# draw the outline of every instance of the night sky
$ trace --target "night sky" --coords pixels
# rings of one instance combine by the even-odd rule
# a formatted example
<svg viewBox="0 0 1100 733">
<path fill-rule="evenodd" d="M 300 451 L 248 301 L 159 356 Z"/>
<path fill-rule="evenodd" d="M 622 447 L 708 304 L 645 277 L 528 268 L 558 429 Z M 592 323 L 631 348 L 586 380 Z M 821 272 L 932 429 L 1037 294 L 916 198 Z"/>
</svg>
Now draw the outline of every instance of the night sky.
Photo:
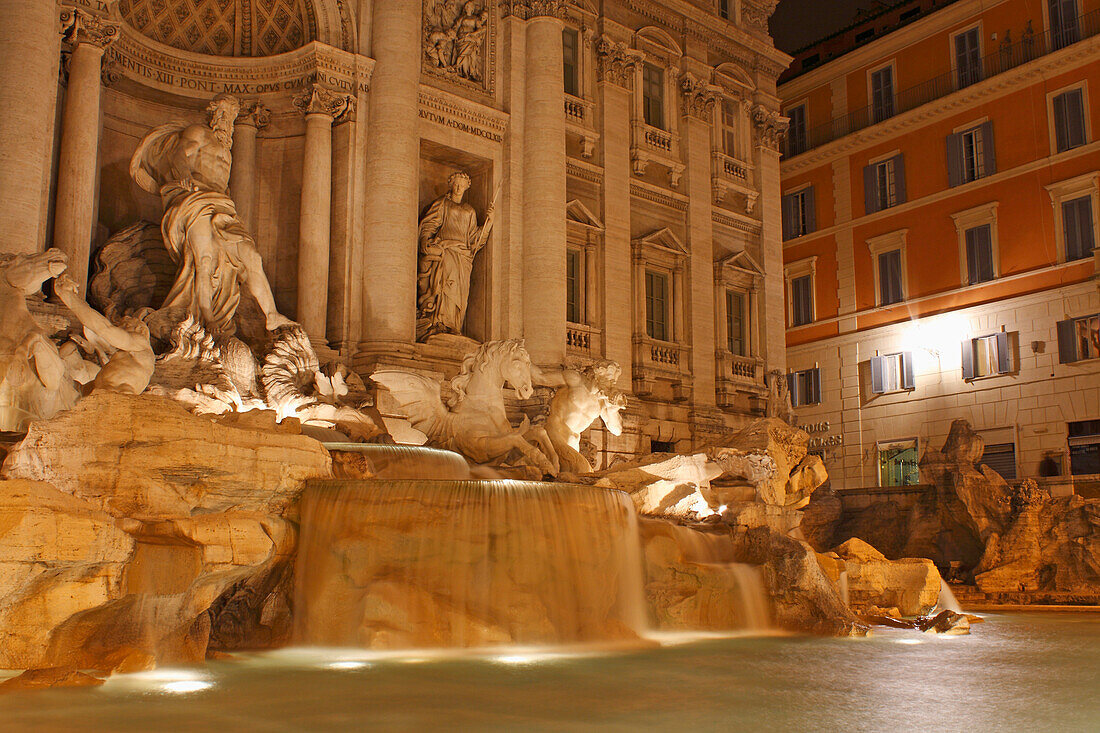
<svg viewBox="0 0 1100 733">
<path fill-rule="evenodd" d="M 790 53 L 850 24 L 860 7 L 869 8 L 877 4 L 872 0 L 780 0 L 776 10 L 770 21 L 770 29 L 776 45 L 780 50 Z"/>
</svg>

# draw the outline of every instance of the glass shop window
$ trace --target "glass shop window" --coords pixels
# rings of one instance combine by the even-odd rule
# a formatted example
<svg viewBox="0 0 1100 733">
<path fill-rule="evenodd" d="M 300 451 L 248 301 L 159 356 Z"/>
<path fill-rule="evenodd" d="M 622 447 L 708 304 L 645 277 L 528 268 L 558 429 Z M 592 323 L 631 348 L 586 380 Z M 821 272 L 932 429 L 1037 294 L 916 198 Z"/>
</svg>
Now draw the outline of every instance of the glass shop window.
<svg viewBox="0 0 1100 733">
<path fill-rule="evenodd" d="M 1068 438 L 1070 458 L 1070 474 L 1075 475 L 1085 475 L 1100 474 L 1100 420 L 1087 420 L 1068 423 Z"/>
<path fill-rule="evenodd" d="M 915 439 L 882 444 L 878 445 L 879 464 L 879 485 L 885 487 L 914 485 L 919 483 L 919 466 L 918 443 Z"/>
</svg>

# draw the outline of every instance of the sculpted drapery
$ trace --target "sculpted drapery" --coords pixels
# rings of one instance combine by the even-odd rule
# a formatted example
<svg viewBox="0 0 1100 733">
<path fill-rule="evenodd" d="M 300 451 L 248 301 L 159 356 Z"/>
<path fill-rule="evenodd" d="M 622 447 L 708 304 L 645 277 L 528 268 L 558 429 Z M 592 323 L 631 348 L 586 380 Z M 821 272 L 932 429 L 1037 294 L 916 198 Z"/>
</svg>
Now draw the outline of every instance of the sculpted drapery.
<svg viewBox="0 0 1100 733">
<path fill-rule="evenodd" d="M 462 200 L 470 184 L 469 176 L 458 172 L 450 177 L 451 191 L 434 201 L 422 219 L 419 226 L 418 309 L 417 336 L 420 340 L 437 333 L 461 333 L 467 309 L 474 258 L 483 246 L 492 223 L 493 210 L 491 206 L 487 213 L 484 226 L 478 227 L 476 210 Z"/>
</svg>

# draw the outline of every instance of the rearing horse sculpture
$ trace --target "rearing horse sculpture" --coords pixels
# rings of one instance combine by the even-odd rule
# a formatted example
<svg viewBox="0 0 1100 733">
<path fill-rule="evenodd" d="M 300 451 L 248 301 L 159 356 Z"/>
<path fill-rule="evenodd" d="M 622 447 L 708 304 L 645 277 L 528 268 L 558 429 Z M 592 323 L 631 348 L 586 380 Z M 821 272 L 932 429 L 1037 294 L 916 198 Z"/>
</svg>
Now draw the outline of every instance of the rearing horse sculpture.
<svg viewBox="0 0 1100 733">
<path fill-rule="evenodd" d="M 503 395 L 505 384 L 515 389 L 522 400 L 533 395 L 531 359 L 521 339 L 487 342 L 464 358 L 460 374 L 452 380 L 453 397 L 444 406 L 439 383 L 419 375 L 395 370 L 378 370 L 370 378 L 390 391 L 416 428 L 427 435 L 431 444 L 456 451 L 477 463 L 488 463 L 505 458 L 514 451 L 522 456 L 523 462 L 545 474 L 556 476 L 559 471 L 558 456 L 544 428 L 531 426 L 526 417 L 520 427 L 513 427 L 507 418 Z"/>
</svg>

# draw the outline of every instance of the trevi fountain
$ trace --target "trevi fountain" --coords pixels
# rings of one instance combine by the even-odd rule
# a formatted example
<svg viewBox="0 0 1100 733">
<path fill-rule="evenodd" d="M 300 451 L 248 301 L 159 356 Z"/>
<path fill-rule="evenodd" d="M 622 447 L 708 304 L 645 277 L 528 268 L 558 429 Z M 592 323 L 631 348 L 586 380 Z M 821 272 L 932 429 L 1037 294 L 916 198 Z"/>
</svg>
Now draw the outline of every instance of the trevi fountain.
<svg viewBox="0 0 1100 733">
<path fill-rule="evenodd" d="M 829 478 L 792 414 L 781 380 L 769 377 L 751 417 L 696 438 L 616 454 L 595 449 L 637 426 L 633 402 L 650 387 L 606 354 L 581 358 L 548 349 L 538 304 L 539 260 L 521 263 L 525 328 L 510 335 L 485 314 L 486 252 L 498 228 L 540 242 L 545 197 L 535 134 L 528 142 L 523 204 L 505 182 L 491 185 L 472 157 L 431 155 L 434 187 L 414 221 L 365 224 L 372 236 L 409 235 L 370 244 L 369 251 L 402 250 L 401 258 L 380 255 L 367 304 L 408 297 L 410 343 L 427 344 L 426 356 L 383 334 L 351 357 L 326 328 L 326 255 L 307 247 L 329 236 L 334 222 L 317 220 L 314 199 L 328 200 L 330 147 L 329 127 L 359 102 L 316 82 L 294 90 L 293 103 L 307 117 L 296 303 L 266 272 L 271 251 L 258 235 L 286 225 L 275 210 L 257 205 L 257 180 L 240 182 L 237 135 L 256 136 L 257 102 L 226 91 L 205 95 L 182 117 L 128 122 L 141 133 L 98 185 L 141 200 L 140 216 L 76 245 L 72 209 L 96 167 L 72 130 L 82 84 L 99 85 L 104 47 L 134 45 L 146 2 L 134 0 L 59 9 L 65 34 L 68 95 L 61 148 L 53 248 L 7 247 L 0 256 L 0 726 L 14 730 L 346 730 L 373 724 L 389 728 L 844 729 L 1083 729 L 1096 725 L 1098 623 L 1089 614 L 966 613 L 940 575 L 959 552 L 970 558 L 963 579 L 990 593 L 1045 589 L 1095 595 L 1100 588 L 1100 504 L 1075 497 L 1053 499 L 1031 484 L 1013 488 L 987 467 L 976 467 L 982 440 L 959 420 L 941 450 L 927 450 L 921 468 L 935 478 L 935 500 L 904 523 L 868 516 L 842 523 L 822 488 Z M 500 50 L 484 36 L 527 27 L 528 51 L 540 53 L 538 24 L 560 33 L 564 2 L 503 3 L 425 3 L 422 63 L 445 83 L 486 89 Z M 401 86 L 392 39 L 378 38 L 373 96 Z M 408 4 L 375 0 L 374 29 L 393 27 Z M 387 267 L 415 254 L 413 274 L 387 292 Z M 371 181 L 382 202 L 400 197 L 398 176 Z M 399 118 L 383 99 L 365 106 L 379 127 Z M 619 47 L 600 58 L 633 68 L 636 51 Z M 334 3 L 332 16 L 309 21 L 338 23 L 356 3 Z M 366 151 L 368 169 L 385 175 L 385 154 Z M 543 114 L 538 90 L 528 94 L 528 117 Z M 516 228 L 515 205 L 540 212 Z M 102 76 L 134 56 L 110 54 Z M 261 179 L 254 148 L 244 164 Z"/>
</svg>

